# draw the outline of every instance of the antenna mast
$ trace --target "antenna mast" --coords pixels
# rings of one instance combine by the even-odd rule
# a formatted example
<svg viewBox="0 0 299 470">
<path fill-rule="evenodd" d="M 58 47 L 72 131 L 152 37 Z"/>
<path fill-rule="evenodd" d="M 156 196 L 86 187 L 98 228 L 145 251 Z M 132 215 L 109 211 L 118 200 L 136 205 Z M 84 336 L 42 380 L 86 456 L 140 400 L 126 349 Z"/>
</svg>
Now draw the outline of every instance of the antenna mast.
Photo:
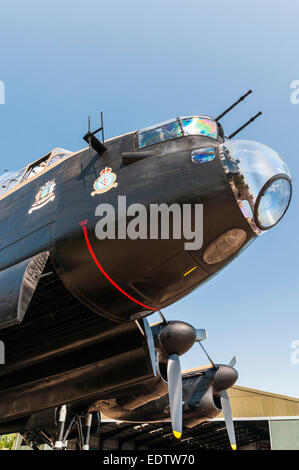
<svg viewBox="0 0 299 470">
<path fill-rule="evenodd" d="M 88 118 L 88 130 L 87 134 L 85 134 L 83 138 L 89 145 L 89 150 L 91 146 L 97 153 L 101 154 L 107 149 L 105 145 L 104 144 L 104 131 L 103 116 L 103 112 L 101 112 L 101 127 L 96 130 L 92 132 L 91 133 L 90 126 L 90 115 Z M 101 142 L 94 136 L 100 131 L 102 131 L 102 142 Z"/>
</svg>

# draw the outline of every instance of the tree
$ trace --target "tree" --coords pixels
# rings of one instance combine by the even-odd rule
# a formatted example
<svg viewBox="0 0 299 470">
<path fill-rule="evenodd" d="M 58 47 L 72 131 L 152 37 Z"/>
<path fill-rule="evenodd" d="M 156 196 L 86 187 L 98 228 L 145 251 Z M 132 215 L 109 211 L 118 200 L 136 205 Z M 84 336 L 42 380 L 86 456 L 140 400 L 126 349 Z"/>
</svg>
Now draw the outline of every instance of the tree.
<svg viewBox="0 0 299 470">
<path fill-rule="evenodd" d="M 0 436 L 0 450 L 12 450 L 13 445 L 16 437 L 16 434 L 8 434 L 6 435 Z"/>
</svg>

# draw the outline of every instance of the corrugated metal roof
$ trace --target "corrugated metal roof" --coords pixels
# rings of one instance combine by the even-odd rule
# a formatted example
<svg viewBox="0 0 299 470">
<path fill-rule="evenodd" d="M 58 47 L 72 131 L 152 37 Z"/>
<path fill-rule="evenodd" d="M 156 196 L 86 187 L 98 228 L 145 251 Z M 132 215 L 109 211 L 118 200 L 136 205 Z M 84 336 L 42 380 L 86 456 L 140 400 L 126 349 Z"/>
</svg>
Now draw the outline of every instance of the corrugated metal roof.
<svg viewBox="0 0 299 470">
<path fill-rule="evenodd" d="M 232 410 L 234 418 L 268 417 L 288 417 L 286 416 L 294 417 L 299 416 L 299 399 L 291 397 L 243 387 L 237 386 L 233 386 L 228 392 L 230 397 Z"/>
</svg>

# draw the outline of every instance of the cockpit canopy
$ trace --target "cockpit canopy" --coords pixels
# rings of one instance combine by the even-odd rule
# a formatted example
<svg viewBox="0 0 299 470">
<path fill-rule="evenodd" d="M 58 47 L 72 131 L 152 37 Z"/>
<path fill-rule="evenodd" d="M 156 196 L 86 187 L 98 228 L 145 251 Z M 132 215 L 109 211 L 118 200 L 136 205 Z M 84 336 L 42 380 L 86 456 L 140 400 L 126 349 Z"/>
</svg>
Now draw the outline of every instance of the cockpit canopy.
<svg viewBox="0 0 299 470">
<path fill-rule="evenodd" d="M 213 139 L 217 139 L 218 135 L 218 130 L 216 121 L 209 117 L 203 116 L 188 116 L 186 117 L 181 117 L 145 128 L 138 131 L 138 142 L 139 148 L 143 148 L 161 142 L 180 137 L 190 135 L 200 135 L 212 138 Z"/>
<path fill-rule="evenodd" d="M 16 186 L 27 181 L 41 173 L 45 171 L 55 164 L 61 161 L 72 154 L 72 152 L 61 148 L 56 148 L 46 155 L 35 162 L 20 170 L 15 172 L 9 171 L 3 173 L 0 177 L 0 196 L 7 192 L 11 190 Z"/>
</svg>

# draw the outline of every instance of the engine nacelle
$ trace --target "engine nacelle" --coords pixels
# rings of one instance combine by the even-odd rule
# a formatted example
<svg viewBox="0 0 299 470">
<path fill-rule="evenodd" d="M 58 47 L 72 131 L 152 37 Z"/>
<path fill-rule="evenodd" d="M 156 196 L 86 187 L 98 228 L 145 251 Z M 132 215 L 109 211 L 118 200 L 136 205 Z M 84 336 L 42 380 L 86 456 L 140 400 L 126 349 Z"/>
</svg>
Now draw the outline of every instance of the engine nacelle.
<svg viewBox="0 0 299 470">
<path fill-rule="evenodd" d="M 186 427 L 190 428 L 199 424 L 204 421 L 214 418 L 221 412 L 220 394 L 221 390 L 228 389 L 235 383 L 238 377 L 238 373 L 233 367 L 225 365 L 217 365 L 217 369 L 212 367 L 195 370 L 191 372 L 183 374 L 183 422 Z M 124 405 L 117 404 L 106 409 L 102 409 L 103 414 L 109 418 L 131 422 L 161 422 L 170 420 L 168 393 L 160 398 L 147 403 L 134 409 L 127 409 Z"/>
</svg>

